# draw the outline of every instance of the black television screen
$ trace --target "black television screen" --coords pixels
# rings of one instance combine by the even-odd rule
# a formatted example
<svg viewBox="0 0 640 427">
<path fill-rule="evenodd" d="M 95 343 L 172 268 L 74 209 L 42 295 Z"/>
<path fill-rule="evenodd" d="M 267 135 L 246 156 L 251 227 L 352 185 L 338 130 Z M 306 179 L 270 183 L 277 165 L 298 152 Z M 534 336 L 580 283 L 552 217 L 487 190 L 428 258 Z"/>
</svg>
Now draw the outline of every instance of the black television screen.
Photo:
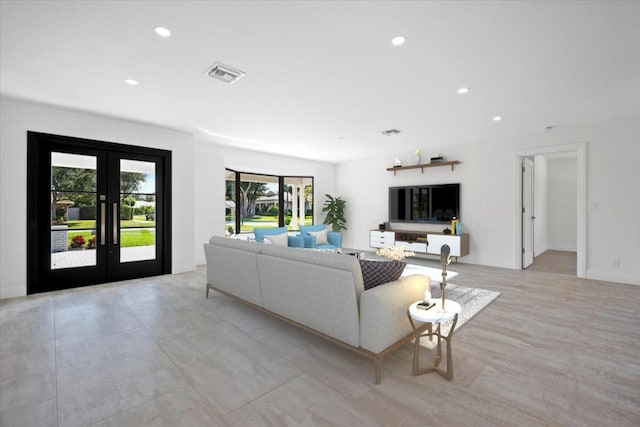
<svg viewBox="0 0 640 427">
<path fill-rule="evenodd" d="M 455 217 L 460 219 L 459 198 L 459 194 L 460 184 L 441 184 L 437 185 L 428 185 L 401 187 L 389 187 L 389 221 L 402 222 L 449 222 Z"/>
</svg>

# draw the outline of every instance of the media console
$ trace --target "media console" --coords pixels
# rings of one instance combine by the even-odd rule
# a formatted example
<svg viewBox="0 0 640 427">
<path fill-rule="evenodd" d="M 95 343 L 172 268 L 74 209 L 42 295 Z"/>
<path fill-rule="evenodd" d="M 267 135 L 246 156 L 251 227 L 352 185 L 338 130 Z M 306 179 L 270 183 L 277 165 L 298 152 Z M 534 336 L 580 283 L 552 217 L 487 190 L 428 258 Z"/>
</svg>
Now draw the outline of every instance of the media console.
<svg viewBox="0 0 640 427">
<path fill-rule="evenodd" d="M 370 232 L 370 247 L 375 248 L 383 248 L 393 246 L 406 246 L 408 250 L 419 253 L 434 255 L 440 255 L 441 246 L 445 244 L 449 245 L 451 252 L 451 256 L 458 257 L 464 256 L 469 254 L 469 234 L 455 235 L 448 235 L 436 232 L 432 232 L 393 230 L 384 231 L 371 229 Z"/>
</svg>

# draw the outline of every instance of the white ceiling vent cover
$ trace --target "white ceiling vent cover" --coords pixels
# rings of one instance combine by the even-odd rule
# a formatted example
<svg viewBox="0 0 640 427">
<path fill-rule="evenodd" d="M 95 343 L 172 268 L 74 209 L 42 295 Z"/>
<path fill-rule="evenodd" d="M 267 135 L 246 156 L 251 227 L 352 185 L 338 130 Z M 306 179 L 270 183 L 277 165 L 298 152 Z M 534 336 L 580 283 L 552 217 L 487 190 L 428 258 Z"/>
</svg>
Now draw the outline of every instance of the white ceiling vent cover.
<svg viewBox="0 0 640 427">
<path fill-rule="evenodd" d="M 239 80 L 240 78 L 244 77 L 246 73 L 228 66 L 218 63 L 214 64 L 204 72 L 211 77 L 222 81 L 227 83 L 232 84 Z"/>
</svg>

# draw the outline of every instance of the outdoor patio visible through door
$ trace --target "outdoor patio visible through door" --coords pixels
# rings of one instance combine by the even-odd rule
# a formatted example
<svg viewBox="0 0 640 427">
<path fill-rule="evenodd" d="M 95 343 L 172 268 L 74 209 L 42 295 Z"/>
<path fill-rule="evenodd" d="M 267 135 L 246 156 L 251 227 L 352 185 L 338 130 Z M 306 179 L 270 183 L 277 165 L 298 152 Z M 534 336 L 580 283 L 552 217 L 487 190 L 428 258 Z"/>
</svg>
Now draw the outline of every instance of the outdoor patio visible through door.
<svg viewBox="0 0 640 427">
<path fill-rule="evenodd" d="M 171 153 L 167 151 L 31 132 L 28 132 L 28 289 L 28 293 L 34 293 L 139 277 L 169 273 L 171 258 L 170 225 L 170 196 Z"/>
</svg>

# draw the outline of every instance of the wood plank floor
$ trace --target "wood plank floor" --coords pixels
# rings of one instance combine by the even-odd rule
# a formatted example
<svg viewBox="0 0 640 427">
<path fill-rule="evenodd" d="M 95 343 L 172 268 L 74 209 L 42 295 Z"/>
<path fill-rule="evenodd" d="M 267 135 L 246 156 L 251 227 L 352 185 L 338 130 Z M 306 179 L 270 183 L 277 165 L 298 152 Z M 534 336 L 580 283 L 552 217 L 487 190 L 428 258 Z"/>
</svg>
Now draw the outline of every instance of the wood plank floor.
<svg viewBox="0 0 640 427">
<path fill-rule="evenodd" d="M 455 264 L 450 268 L 459 273 L 454 283 L 499 291 L 501 296 L 455 333 L 453 340 L 454 379 L 450 382 L 434 374 L 415 377 L 411 375 L 411 346 L 405 346 L 383 362 L 383 382 L 376 387 L 372 362 L 213 292 L 209 299 L 204 299 L 205 270 L 201 267 L 192 272 L 89 287 L 0 301 L 0 426 L 139 426 L 150 425 L 235 426 L 329 425 L 362 426 L 640 426 L 640 287 L 580 279 L 562 274 Z M 437 262 L 410 259 L 436 268 Z M 423 366 L 429 361 L 429 351 L 423 351 Z"/>
<path fill-rule="evenodd" d="M 548 250 L 534 258 L 533 264 L 526 269 L 530 271 L 537 271 L 570 275 L 576 276 L 577 268 L 577 256 L 576 252 L 552 250 Z"/>
</svg>

